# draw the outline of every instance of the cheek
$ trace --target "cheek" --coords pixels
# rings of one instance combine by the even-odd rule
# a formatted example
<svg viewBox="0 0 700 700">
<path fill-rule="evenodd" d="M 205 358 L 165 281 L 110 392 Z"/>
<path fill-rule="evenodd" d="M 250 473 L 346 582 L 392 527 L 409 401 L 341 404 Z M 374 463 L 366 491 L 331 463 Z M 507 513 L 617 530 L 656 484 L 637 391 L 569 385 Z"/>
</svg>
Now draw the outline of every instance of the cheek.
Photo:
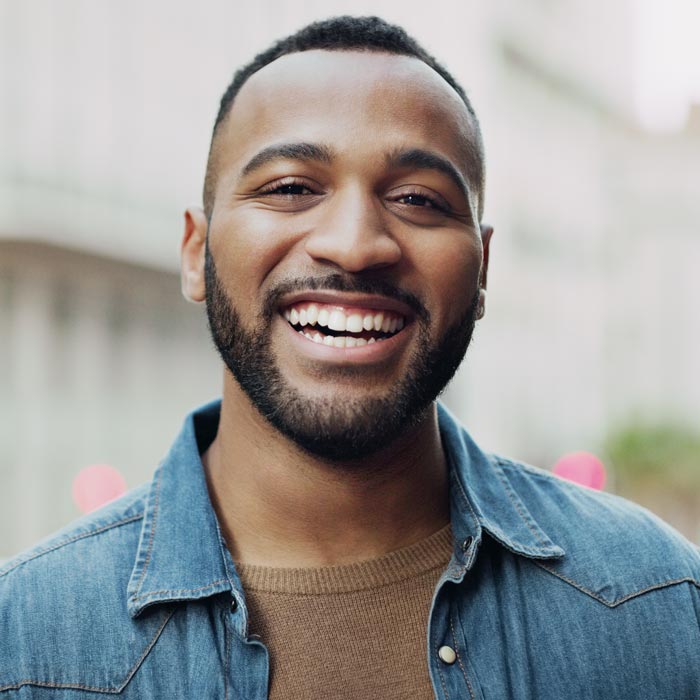
<svg viewBox="0 0 700 700">
<path fill-rule="evenodd" d="M 292 248 L 302 236 L 293 222 L 283 220 L 270 212 L 253 208 L 241 207 L 235 210 L 220 212 L 212 220 L 210 228 L 210 248 L 216 263 L 219 275 L 226 286 L 238 301 L 255 308 L 260 299 L 260 290 L 269 279 L 271 273 L 283 259 L 287 258 Z"/>
<path fill-rule="evenodd" d="M 426 297 L 434 322 L 440 325 L 448 325 L 461 317 L 477 292 L 483 251 L 479 240 L 462 233 L 460 236 L 441 241 L 439 245 L 425 246 L 416 262 L 416 268 L 421 274 L 426 292 Z"/>
</svg>

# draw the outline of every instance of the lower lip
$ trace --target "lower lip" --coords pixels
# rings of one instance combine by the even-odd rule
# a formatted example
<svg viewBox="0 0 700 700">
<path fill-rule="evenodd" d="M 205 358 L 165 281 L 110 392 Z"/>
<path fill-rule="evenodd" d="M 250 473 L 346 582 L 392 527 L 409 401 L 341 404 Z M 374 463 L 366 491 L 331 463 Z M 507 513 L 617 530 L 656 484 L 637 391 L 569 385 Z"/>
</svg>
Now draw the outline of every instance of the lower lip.
<svg viewBox="0 0 700 700">
<path fill-rule="evenodd" d="M 392 356 L 404 346 L 408 340 L 412 323 L 406 326 L 394 335 L 386 339 L 365 345 L 348 348 L 338 348 L 313 341 L 297 331 L 283 318 L 279 316 L 279 321 L 285 325 L 291 337 L 290 342 L 304 354 L 309 357 L 323 361 L 341 364 L 369 364 L 379 362 Z"/>
</svg>

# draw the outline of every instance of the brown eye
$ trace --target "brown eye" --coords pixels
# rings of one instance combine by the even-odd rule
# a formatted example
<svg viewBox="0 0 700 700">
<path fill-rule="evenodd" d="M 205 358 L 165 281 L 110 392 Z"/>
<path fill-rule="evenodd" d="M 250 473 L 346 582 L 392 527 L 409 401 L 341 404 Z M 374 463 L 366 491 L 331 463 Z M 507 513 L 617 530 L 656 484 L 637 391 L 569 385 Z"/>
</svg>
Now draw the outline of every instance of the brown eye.
<svg viewBox="0 0 700 700">
<path fill-rule="evenodd" d="M 422 210 L 427 213 L 430 212 L 435 213 L 448 214 L 451 210 L 447 202 L 439 195 L 430 191 L 409 189 L 409 191 L 398 191 L 389 198 L 397 204 L 413 210 Z"/>
<path fill-rule="evenodd" d="M 440 209 L 434 201 L 424 195 L 414 194 L 409 194 L 400 198 L 398 201 L 403 201 L 403 203 L 414 206 Z"/>
<path fill-rule="evenodd" d="M 301 184 L 286 184 L 275 187 L 273 190 L 266 192 L 269 194 L 274 194 L 287 195 L 291 196 L 313 194 L 309 188 Z"/>
<path fill-rule="evenodd" d="M 265 186 L 260 190 L 260 194 L 265 195 L 292 197 L 305 196 L 316 194 L 304 181 L 288 178 L 272 182 Z"/>
</svg>

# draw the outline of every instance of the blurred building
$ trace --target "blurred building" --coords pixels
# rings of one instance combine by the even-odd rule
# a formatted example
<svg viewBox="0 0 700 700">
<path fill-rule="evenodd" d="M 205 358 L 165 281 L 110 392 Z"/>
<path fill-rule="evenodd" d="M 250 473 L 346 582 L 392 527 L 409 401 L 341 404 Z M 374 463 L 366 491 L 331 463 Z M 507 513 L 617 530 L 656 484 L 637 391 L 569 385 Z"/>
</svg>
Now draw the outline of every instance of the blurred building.
<svg viewBox="0 0 700 700">
<path fill-rule="evenodd" d="M 0 559 L 78 515 L 69 493 L 73 476 L 87 464 L 106 461 L 123 471 L 131 487 L 150 477 L 188 410 L 218 393 L 221 371 L 211 346 L 201 308 L 187 305 L 179 294 L 177 252 L 183 207 L 198 202 L 210 132 L 219 98 L 234 69 L 275 38 L 323 15 L 377 13 L 402 24 L 445 62 L 470 93 L 483 124 L 488 160 L 487 219 L 495 225 L 487 310 L 466 363 L 445 397 L 484 446 L 549 467 L 563 451 L 598 450 L 609 429 L 636 416 L 693 422 L 700 411 L 700 379 L 693 362 L 700 353 L 700 282 L 693 268 L 700 255 L 700 120 L 697 110 L 684 131 L 657 135 L 639 129 L 633 110 L 635 56 L 633 0 L 614 0 L 602 10 L 581 0 L 479 3 L 442 0 L 405 9 L 405 3 L 331 0 L 300 5 L 283 0 L 261 0 L 252 11 L 216 0 L 174 8 L 166 1 L 97 3 L 86 0 L 0 2 L 0 342 Z"/>
</svg>

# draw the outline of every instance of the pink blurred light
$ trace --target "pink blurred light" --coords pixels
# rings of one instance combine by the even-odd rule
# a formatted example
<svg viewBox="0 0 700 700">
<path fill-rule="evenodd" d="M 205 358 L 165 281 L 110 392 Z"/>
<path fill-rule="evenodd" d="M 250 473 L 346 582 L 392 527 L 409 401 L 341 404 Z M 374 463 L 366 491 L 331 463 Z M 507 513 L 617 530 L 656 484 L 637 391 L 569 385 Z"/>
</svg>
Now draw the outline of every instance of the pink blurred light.
<svg viewBox="0 0 700 700">
<path fill-rule="evenodd" d="M 602 490 L 606 479 L 606 470 L 604 465 L 600 459 L 591 453 L 585 452 L 576 452 L 564 455 L 557 461 L 553 469 L 553 473 L 562 478 L 595 490 Z"/>
<path fill-rule="evenodd" d="M 120 472 L 112 466 L 105 464 L 95 464 L 82 469 L 74 478 L 72 486 L 72 496 L 75 503 L 82 513 L 88 513 L 123 495 L 127 491 L 126 481 Z"/>
</svg>

